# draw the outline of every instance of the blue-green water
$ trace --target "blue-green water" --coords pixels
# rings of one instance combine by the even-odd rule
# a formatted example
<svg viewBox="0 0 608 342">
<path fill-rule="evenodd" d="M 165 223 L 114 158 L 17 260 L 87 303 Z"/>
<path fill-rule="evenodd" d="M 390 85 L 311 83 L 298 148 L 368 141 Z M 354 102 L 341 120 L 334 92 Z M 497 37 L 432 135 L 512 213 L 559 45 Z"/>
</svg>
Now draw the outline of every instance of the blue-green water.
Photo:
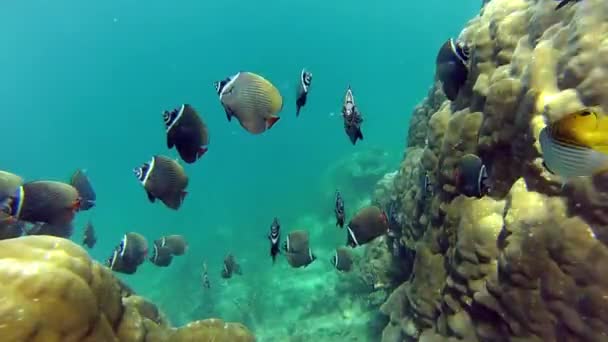
<svg viewBox="0 0 608 342">
<path fill-rule="evenodd" d="M 276 294 L 281 280 L 305 276 L 302 281 L 317 281 L 331 270 L 328 262 L 330 249 L 344 242 L 344 234 L 327 221 L 333 204 L 325 202 L 328 183 L 321 181 L 328 168 L 355 152 L 375 146 L 390 153 L 388 170 L 396 170 L 402 155 L 411 109 L 426 93 L 433 79 L 435 53 L 447 37 L 457 35 L 461 27 L 480 9 L 479 1 L 323 1 L 241 1 L 136 1 L 132 0 L 82 1 L 4 1 L 0 11 L 0 89 L 1 127 L 4 149 L 0 156 L 0 167 L 27 178 L 65 180 L 75 168 L 86 168 L 98 192 L 98 207 L 77 216 L 77 227 L 92 217 L 99 239 L 91 254 L 98 260 L 106 259 L 125 231 L 137 231 L 152 240 L 163 234 L 184 234 L 191 244 L 187 255 L 176 258 L 170 268 L 159 269 L 146 262 L 134 276 L 121 276 L 141 294 L 154 299 L 176 324 L 213 315 L 228 319 L 239 319 L 221 308 L 191 314 L 182 304 L 205 300 L 230 301 L 229 286 L 252 286 L 265 289 L 267 304 L 303 306 L 308 299 Z M 170 210 L 160 204 L 150 204 L 131 170 L 157 153 L 177 157 L 176 151 L 166 149 L 161 111 L 189 102 L 199 110 L 210 129 L 211 140 L 209 152 L 195 164 L 185 166 L 190 177 L 189 194 L 179 212 Z M 281 120 L 269 131 L 254 137 L 234 122 L 227 122 L 212 83 L 242 70 L 257 72 L 272 81 L 282 93 L 285 102 Z M 322 261 L 295 271 L 282 263 L 272 268 L 265 236 L 274 216 L 280 216 L 284 235 L 308 217 L 316 217 L 313 237 Z M 339 114 L 343 93 L 350 83 L 365 119 L 363 126 L 364 140 L 353 147 L 345 135 Z M 295 117 L 295 85 L 302 67 L 312 70 L 314 77 L 309 100 L 299 119 Z M 226 282 L 219 279 L 222 258 L 230 250 L 242 260 L 245 276 Z M 267 325 L 294 324 L 287 316 L 266 307 L 265 319 L 250 328 L 263 336 Z M 210 295 L 200 288 L 200 264 L 207 259 L 214 284 Z M 327 294 L 334 289 L 330 285 L 316 289 Z M 77 229 L 74 239 L 80 241 L 81 229 Z"/>
</svg>

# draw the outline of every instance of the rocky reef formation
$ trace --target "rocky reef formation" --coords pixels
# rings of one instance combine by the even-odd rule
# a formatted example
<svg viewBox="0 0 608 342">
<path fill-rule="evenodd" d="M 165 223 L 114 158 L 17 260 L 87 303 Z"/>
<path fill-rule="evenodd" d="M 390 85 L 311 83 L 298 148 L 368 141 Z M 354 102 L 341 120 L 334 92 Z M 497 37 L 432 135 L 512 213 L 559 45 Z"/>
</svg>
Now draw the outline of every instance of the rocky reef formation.
<svg viewBox="0 0 608 342">
<path fill-rule="evenodd" d="M 134 294 L 112 274 L 109 269 L 92 260 L 84 249 L 68 240 L 50 236 L 27 236 L 0 241 L 0 289 L 2 296 L 0 303 L 0 335 L 3 341 L 79 341 L 172 342 L 189 341 L 240 342 L 255 341 L 253 335 L 241 324 L 212 319 L 193 322 L 179 328 L 172 328 L 154 304 Z"/>
<path fill-rule="evenodd" d="M 399 243 L 415 256 L 410 279 L 396 288 L 380 310 L 391 319 L 382 336 L 382 341 L 595 341 L 608 340 L 608 192 L 608 173 L 569 182 L 562 188 L 561 180 L 543 169 L 538 133 L 546 124 L 584 106 L 597 106 L 608 112 L 608 7 L 604 0 L 582 0 L 555 11 L 556 2 L 548 0 L 486 0 L 480 14 L 467 24 L 459 38 L 471 45 L 470 73 L 466 83 L 454 101 L 446 100 L 437 83 L 413 114 L 405 158 L 388 194 L 401 216 Z M 453 171 L 461 157 L 469 152 L 480 156 L 489 169 L 490 192 L 481 198 L 468 198 L 458 192 Z"/>
</svg>

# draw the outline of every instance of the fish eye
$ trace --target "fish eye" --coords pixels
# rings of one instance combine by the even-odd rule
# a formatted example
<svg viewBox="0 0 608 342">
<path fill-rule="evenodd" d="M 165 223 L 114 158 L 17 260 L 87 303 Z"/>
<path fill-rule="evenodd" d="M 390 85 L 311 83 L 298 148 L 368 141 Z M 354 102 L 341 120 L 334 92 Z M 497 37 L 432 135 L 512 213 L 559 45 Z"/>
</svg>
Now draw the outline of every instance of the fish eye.
<svg viewBox="0 0 608 342">
<path fill-rule="evenodd" d="M 582 111 L 580 115 L 583 116 L 588 116 L 592 114 L 592 112 L 590 110 L 586 109 Z"/>
</svg>

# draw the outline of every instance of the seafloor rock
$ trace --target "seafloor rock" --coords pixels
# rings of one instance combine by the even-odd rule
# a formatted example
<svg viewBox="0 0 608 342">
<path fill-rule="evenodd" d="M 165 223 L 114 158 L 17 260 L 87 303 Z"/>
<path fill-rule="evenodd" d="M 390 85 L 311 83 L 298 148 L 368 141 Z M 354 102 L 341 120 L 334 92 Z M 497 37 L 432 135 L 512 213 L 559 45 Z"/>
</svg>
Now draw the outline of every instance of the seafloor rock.
<svg viewBox="0 0 608 342">
<path fill-rule="evenodd" d="M 405 158 L 393 182 L 393 190 L 382 190 L 396 202 L 401 220 L 401 243 L 415 253 L 414 269 L 409 280 L 398 287 L 380 310 L 391 318 L 383 334 L 383 341 L 417 340 L 424 341 L 593 341 L 608 340 L 608 221 L 608 172 L 575 180 L 562 187 L 561 180 L 543 169 L 538 134 L 545 125 L 582 106 L 596 106 L 608 112 L 608 7 L 604 0 L 584 0 L 555 11 L 556 2 L 548 0 L 485 0 L 480 14 L 469 22 L 459 36 L 472 46 L 469 78 L 453 103 L 438 95 L 442 90 L 435 84 L 429 95 L 413 112 Z M 454 170 L 461 156 L 468 153 L 478 154 L 489 170 L 490 193 L 481 198 L 465 198 L 455 186 Z"/>
<path fill-rule="evenodd" d="M 97 341 L 138 341 L 226 341 L 235 342 L 256 340 L 248 330 L 239 324 L 213 320 L 198 321 L 180 328 L 171 328 L 157 308 L 151 303 L 136 295 L 122 296 L 128 293 L 109 269 L 92 260 L 83 248 L 66 239 L 48 236 L 28 236 L 0 241 L 0 335 L 5 342 L 30 341 Z"/>
</svg>

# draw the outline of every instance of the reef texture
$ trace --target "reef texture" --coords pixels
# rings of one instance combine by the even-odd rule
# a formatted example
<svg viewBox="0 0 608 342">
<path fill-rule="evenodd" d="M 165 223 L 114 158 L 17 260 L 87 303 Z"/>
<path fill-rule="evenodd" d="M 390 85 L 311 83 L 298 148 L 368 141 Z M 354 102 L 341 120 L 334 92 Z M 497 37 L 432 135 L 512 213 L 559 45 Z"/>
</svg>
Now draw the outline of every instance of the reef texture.
<svg viewBox="0 0 608 342">
<path fill-rule="evenodd" d="M 596 106 L 608 112 L 608 6 L 604 0 L 585 0 L 572 3 L 556 12 L 554 0 L 485 0 L 481 13 L 469 22 L 459 38 L 472 45 L 470 73 L 466 84 L 453 102 L 446 100 L 437 83 L 413 114 L 405 158 L 390 191 L 382 190 L 402 217 L 399 221 L 399 243 L 415 257 L 410 278 L 394 290 L 380 310 L 391 319 L 383 332 L 382 341 L 608 341 L 608 175 L 604 173 L 570 182 L 562 188 L 561 181 L 543 169 L 538 136 L 545 124 L 584 106 Z M 468 198 L 458 193 L 453 177 L 454 166 L 467 152 L 479 155 L 488 167 L 491 191 L 482 198 Z M 428 187 L 423 183 L 425 172 L 428 176 Z"/>
<path fill-rule="evenodd" d="M 83 248 L 65 239 L 49 236 L 29 236 L 0 241 L 0 334 L 2 342 L 35 341 L 53 342 L 88 341 L 130 341 L 137 342 L 160 341 L 166 342 L 193 341 L 235 342 L 256 341 L 253 336 L 243 325 L 212 319 L 194 322 L 180 328 L 172 328 L 155 305 L 142 298 L 132 294 L 112 273 L 109 269 L 92 260 Z"/>
</svg>

